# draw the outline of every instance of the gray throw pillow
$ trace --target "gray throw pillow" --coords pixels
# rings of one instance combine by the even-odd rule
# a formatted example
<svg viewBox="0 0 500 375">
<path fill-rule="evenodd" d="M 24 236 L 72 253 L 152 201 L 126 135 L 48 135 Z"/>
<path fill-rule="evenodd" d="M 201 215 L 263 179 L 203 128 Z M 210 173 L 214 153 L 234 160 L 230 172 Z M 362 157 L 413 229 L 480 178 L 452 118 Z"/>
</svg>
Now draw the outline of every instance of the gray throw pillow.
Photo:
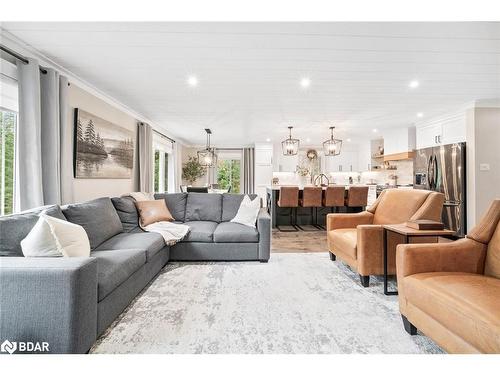
<svg viewBox="0 0 500 375">
<path fill-rule="evenodd" d="M 68 221 L 82 226 L 85 230 L 89 238 L 91 249 L 94 249 L 102 243 L 117 234 L 123 232 L 123 227 L 117 212 L 112 203 L 110 198 L 100 198 L 90 201 L 82 203 L 68 205 L 63 208 L 63 212 Z"/>
<path fill-rule="evenodd" d="M 176 221 L 183 221 L 185 220 L 187 193 L 158 193 L 154 195 L 154 199 L 164 199 L 169 210 L 171 214 Z"/>
<path fill-rule="evenodd" d="M 124 232 L 130 232 L 139 226 L 139 222 L 138 213 L 135 204 L 135 200 L 131 197 L 125 196 L 123 197 L 117 197 L 111 198 L 112 203 L 116 210 L 122 224 Z"/>
</svg>

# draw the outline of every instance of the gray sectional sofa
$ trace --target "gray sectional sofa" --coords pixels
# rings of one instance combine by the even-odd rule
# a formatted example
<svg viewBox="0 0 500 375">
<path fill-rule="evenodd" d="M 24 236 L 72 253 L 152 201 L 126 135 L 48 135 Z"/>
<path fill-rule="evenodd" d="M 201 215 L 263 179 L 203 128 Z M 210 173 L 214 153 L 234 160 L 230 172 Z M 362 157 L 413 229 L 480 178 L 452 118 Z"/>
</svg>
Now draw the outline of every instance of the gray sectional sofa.
<svg viewBox="0 0 500 375">
<path fill-rule="evenodd" d="M 160 234 L 144 232 L 138 225 L 138 214 L 131 197 L 101 198 L 88 202 L 63 206 L 47 206 L 18 214 L 0 217 L 0 340 L 49 342 L 51 353 L 86 353 L 95 341 L 143 288 L 153 279 L 169 260 L 202 261 L 206 260 L 221 261 L 256 260 L 267 262 L 270 255 L 271 227 L 269 214 L 262 208 L 257 219 L 257 229 L 231 222 L 239 207 L 244 195 L 229 194 L 179 193 L 175 194 L 157 194 L 155 198 L 165 200 L 176 222 L 183 223 L 190 226 L 190 232 L 182 241 L 171 247 L 166 246 Z M 90 258 L 24 258 L 19 243 L 29 232 L 36 222 L 40 212 L 84 226 L 89 238 L 92 250 Z"/>
</svg>

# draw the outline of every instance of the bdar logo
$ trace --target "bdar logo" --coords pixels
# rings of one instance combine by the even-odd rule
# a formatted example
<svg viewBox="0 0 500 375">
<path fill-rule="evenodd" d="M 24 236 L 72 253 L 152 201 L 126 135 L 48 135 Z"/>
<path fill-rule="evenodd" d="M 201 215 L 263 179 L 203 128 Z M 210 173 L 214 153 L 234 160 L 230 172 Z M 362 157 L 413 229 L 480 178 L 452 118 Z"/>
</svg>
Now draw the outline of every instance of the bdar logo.
<svg viewBox="0 0 500 375">
<path fill-rule="evenodd" d="M 9 352 L 7 353 L 12 354 L 16 351 L 17 347 L 17 343 L 15 342 L 10 342 L 9 340 L 5 340 L 1 345 L 0 347 L 0 351 L 3 352 Z"/>
</svg>

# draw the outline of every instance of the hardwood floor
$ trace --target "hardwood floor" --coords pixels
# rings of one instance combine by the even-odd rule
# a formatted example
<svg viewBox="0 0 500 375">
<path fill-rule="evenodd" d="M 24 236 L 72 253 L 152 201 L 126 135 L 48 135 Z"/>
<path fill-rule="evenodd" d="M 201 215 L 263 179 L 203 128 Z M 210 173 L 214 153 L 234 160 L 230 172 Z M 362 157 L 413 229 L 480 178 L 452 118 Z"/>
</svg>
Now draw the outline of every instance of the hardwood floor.
<svg viewBox="0 0 500 375">
<path fill-rule="evenodd" d="M 277 230 L 273 230 L 272 235 L 271 252 L 278 253 L 297 253 L 320 252 L 327 252 L 326 231 L 320 231 L 308 232 L 304 231 L 292 232 L 281 232 Z"/>
</svg>

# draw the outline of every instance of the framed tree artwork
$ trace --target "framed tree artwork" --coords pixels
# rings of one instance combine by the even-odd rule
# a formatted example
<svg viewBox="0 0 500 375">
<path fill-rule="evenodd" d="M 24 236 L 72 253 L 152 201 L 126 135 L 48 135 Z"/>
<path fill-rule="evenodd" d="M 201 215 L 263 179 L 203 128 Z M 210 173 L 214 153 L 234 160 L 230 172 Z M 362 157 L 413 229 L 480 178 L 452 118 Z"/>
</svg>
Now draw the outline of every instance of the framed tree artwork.
<svg viewBox="0 0 500 375">
<path fill-rule="evenodd" d="M 132 178 L 133 165 L 134 161 L 134 133 L 131 131 L 78 108 L 75 108 L 74 122 L 74 174 L 75 178 L 87 179 L 128 179 Z"/>
</svg>

